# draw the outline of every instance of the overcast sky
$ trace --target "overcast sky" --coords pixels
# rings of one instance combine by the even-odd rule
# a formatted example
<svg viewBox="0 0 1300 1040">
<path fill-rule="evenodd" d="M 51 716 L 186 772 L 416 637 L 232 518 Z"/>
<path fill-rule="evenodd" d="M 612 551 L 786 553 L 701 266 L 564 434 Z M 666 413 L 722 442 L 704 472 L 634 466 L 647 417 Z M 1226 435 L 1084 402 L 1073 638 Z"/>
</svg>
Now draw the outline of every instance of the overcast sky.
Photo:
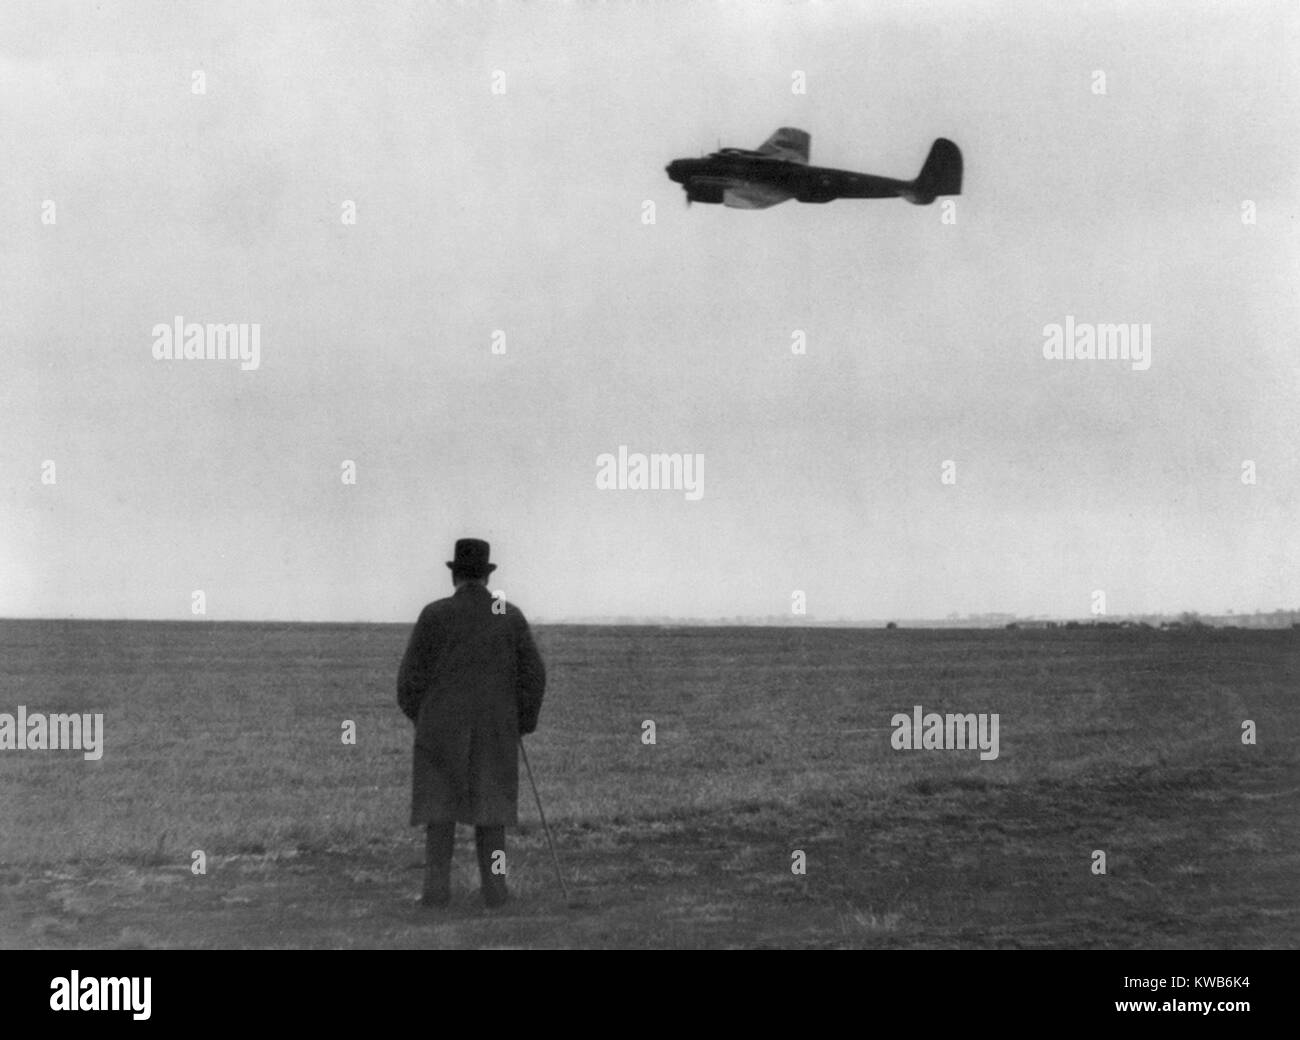
<svg viewBox="0 0 1300 1040">
<path fill-rule="evenodd" d="M 0 9 L 0 286 L 5 375 L 0 413 L 0 615 L 188 618 L 202 589 L 208 619 L 408 620 L 449 587 L 445 562 L 460 535 L 490 539 L 499 587 L 531 617 L 788 615 L 797 589 L 811 619 L 917 617 L 984 611 L 1084 616 L 1102 589 L 1109 613 L 1299 607 L 1300 11 L 1292 3 L 1106 3 L 678 4 L 6 3 Z M 781 125 L 808 130 L 815 164 L 911 178 L 938 135 L 961 145 L 967 178 L 954 210 L 883 199 L 783 205 L 755 212 L 685 202 L 664 164 L 726 145 L 755 148 Z M 597 456 L 619 450 L 702 454 L 704 493 L 598 489 Z M 260 363 L 154 359 L 152 329 L 184 321 L 260 324 Z M 1076 322 L 1150 324 L 1151 364 L 1044 358 L 1044 326 Z"/>
</svg>

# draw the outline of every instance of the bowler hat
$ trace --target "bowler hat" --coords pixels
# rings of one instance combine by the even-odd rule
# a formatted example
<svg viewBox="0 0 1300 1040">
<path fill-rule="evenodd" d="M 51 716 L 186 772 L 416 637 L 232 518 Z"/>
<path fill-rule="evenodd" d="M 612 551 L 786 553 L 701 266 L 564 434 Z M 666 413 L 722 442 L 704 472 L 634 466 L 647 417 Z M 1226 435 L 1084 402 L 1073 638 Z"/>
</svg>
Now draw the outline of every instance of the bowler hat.
<svg viewBox="0 0 1300 1040">
<path fill-rule="evenodd" d="M 488 542 L 478 539 L 466 538 L 457 540 L 455 544 L 454 561 L 447 561 L 447 566 L 455 571 L 461 571 L 472 576 L 483 577 L 495 570 L 497 565 L 489 563 L 490 546 Z"/>
</svg>

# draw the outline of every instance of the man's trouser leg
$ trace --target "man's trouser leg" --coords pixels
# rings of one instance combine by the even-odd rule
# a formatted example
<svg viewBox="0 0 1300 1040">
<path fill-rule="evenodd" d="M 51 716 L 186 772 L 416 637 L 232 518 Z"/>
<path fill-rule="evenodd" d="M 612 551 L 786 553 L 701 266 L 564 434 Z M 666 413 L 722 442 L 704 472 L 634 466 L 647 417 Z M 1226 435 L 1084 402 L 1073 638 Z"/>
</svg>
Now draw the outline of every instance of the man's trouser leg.
<svg viewBox="0 0 1300 1040">
<path fill-rule="evenodd" d="M 422 904 L 426 906 L 446 906 L 450 901 L 450 873 L 454 847 L 455 823 L 428 823 L 426 830 L 426 860 Z"/>
<path fill-rule="evenodd" d="M 494 853 L 501 852 L 501 869 L 505 869 L 504 861 L 505 845 L 505 826 L 478 826 L 475 831 L 476 847 L 481 883 L 481 889 L 485 904 L 490 907 L 500 906 L 507 901 L 509 895 L 505 875 L 492 872 Z"/>
</svg>

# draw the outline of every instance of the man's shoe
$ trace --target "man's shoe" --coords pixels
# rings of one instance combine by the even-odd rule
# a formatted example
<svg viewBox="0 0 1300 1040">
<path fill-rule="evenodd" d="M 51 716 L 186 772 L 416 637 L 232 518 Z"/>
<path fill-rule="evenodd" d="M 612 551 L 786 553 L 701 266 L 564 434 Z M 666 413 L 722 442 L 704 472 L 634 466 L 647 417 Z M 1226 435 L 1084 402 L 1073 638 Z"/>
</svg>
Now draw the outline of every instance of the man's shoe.
<svg viewBox="0 0 1300 1040">
<path fill-rule="evenodd" d="M 451 898 L 450 889 L 434 888 L 425 888 L 420 901 L 420 906 L 427 908 L 445 908 L 450 904 Z"/>
</svg>

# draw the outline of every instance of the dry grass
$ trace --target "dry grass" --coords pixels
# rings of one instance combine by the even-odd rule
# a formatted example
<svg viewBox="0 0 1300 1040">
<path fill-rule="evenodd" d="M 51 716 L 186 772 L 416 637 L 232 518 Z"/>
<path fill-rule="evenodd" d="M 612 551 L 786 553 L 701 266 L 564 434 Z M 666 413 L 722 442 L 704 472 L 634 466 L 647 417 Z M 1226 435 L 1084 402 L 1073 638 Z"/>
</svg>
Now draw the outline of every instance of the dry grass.
<svg viewBox="0 0 1300 1040">
<path fill-rule="evenodd" d="M 410 726 L 396 709 L 393 685 L 405 627 L 13 622 L 0 622 L 0 709 L 104 711 L 107 747 L 99 763 L 72 753 L 0 752 L 0 944 L 25 945 L 670 945 L 1296 945 L 1298 917 L 1296 635 L 1289 632 L 900 632 L 800 629 L 544 629 L 537 633 L 552 676 L 546 707 L 528 749 L 572 884 L 590 894 L 593 908 L 578 918 L 562 913 L 547 850 L 522 776 L 521 831 L 511 839 L 515 913 L 487 921 L 465 893 L 450 919 L 435 923 L 412 913 L 420 848 L 407 825 Z M 1000 713 L 1001 756 L 983 763 L 975 752 L 896 752 L 889 747 L 890 717 L 919 703 L 927 710 Z M 475 885 L 468 836 L 462 834 L 455 883 L 463 894 Z M 1108 850 L 1109 876 L 1091 876 L 1088 857 L 1096 847 Z M 1260 745 L 1240 745 L 1242 717 L 1257 721 Z M 808 876 L 790 875 L 792 850 L 807 852 Z M 206 877 L 188 871 L 195 849 L 209 858 Z M 358 744 L 341 744 L 342 721 L 356 721 Z M 640 743 L 644 719 L 656 721 L 657 744 Z"/>
</svg>

